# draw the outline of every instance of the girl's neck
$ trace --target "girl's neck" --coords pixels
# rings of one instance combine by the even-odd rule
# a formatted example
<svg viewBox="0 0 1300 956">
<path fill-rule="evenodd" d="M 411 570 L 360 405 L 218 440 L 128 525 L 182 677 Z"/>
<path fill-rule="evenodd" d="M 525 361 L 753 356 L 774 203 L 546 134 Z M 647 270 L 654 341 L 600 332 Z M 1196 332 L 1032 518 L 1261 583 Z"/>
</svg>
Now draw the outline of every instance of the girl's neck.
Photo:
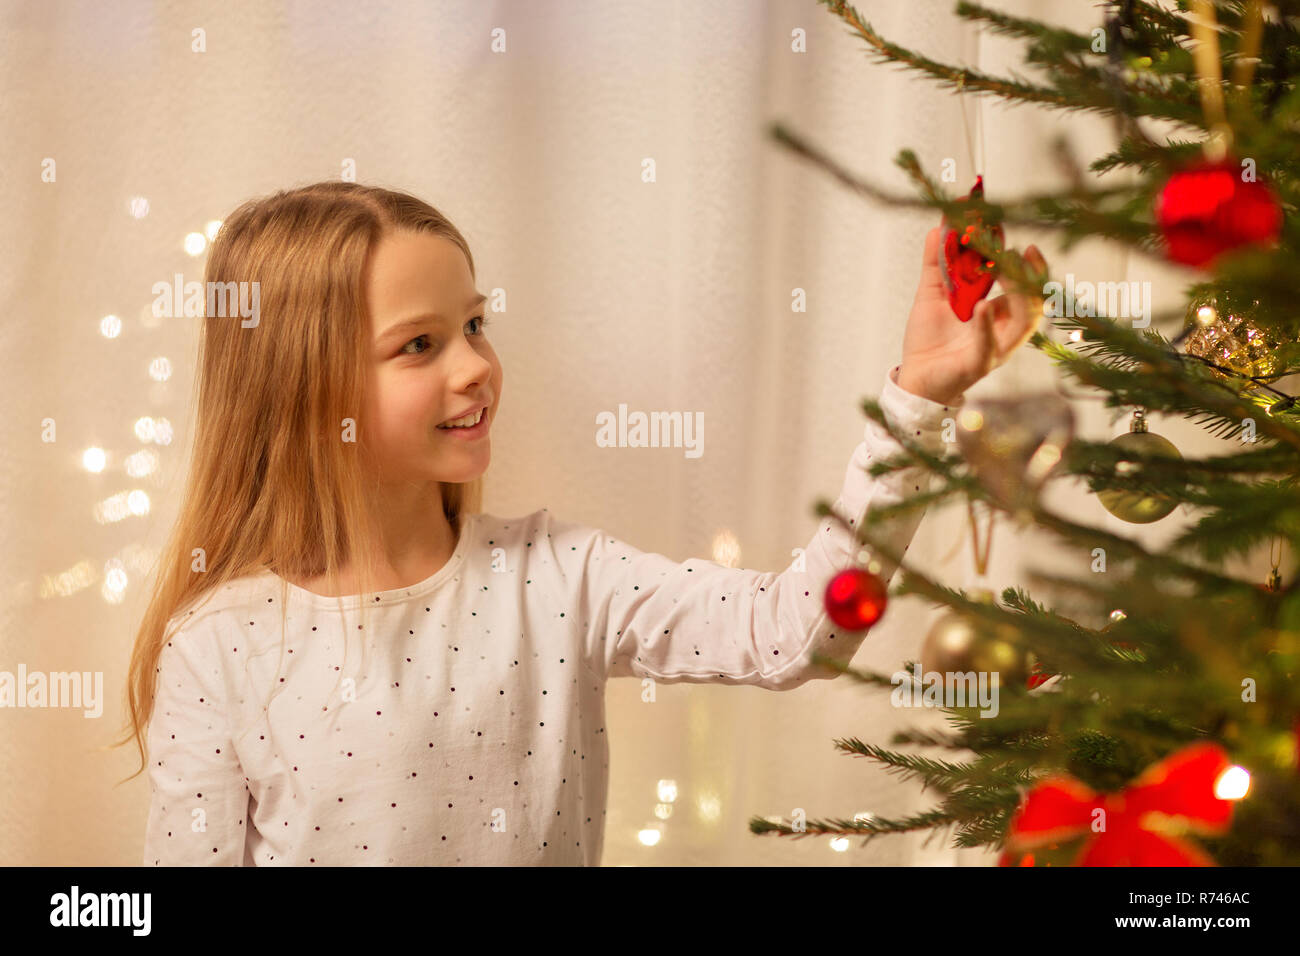
<svg viewBox="0 0 1300 956">
<path fill-rule="evenodd" d="M 440 507 L 428 537 L 429 545 L 409 548 L 401 554 L 383 553 L 377 548 L 374 560 L 374 578 L 370 588 L 377 591 L 396 590 L 414 585 L 431 577 L 449 561 L 458 544 L 458 529 L 453 528 Z M 354 569 L 346 565 L 339 572 L 337 588 L 330 589 L 325 574 L 302 579 L 286 578 L 292 584 L 310 592 L 329 598 L 356 595 L 361 591 Z"/>
</svg>

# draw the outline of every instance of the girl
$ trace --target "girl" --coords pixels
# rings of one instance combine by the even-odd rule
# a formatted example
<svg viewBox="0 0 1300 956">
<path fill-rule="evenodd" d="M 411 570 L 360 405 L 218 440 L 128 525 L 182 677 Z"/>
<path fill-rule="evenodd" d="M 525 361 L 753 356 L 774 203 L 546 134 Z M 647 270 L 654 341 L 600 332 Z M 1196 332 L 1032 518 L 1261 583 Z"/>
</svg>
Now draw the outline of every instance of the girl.
<svg viewBox="0 0 1300 956">
<path fill-rule="evenodd" d="M 480 491 L 503 389 L 502 367 L 484 332 L 486 318 L 469 248 L 459 231 L 432 207 L 404 193 L 331 181 L 241 205 L 223 224 L 208 256 L 206 282 L 257 282 L 261 314 L 254 323 L 209 314 L 203 328 L 194 450 L 184 501 L 134 647 L 129 684 L 130 728 L 153 786 L 143 857 L 147 865 L 597 864 L 601 857 L 608 767 L 602 692 L 610 676 L 747 684 L 783 691 L 835 673 L 810 668 L 813 650 L 849 661 L 866 632 L 845 633 L 829 622 L 821 604 L 825 582 L 851 562 L 852 536 L 828 518 L 807 545 L 803 562 L 778 573 L 728 568 L 700 558 L 679 563 L 547 512 L 504 518 L 480 512 Z M 939 273 L 939 229 L 927 235 L 921 281 L 904 336 L 903 359 L 884 384 L 881 403 L 891 422 L 937 450 L 939 429 L 969 387 L 1029 336 L 1034 322 L 1023 296 L 982 303 L 971 323 L 959 322 L 949 309 Z M 869 422 L 849 464 L 835 509 L 848 520 L 921 488 L 916 468 L 871 480 L 863 468 L 900 448 L 886 431 Z M 893 529 L 900 549 L 910 540 L 920 515 Z"/>
</svg>

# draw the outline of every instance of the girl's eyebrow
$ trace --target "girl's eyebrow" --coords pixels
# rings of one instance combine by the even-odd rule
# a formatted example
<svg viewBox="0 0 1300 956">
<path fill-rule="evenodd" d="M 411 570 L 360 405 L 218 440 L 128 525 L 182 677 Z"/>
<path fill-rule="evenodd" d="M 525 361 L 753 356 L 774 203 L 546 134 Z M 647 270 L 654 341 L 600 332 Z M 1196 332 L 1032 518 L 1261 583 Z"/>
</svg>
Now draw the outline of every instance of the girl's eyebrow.
<svg viewBox="0 0 1300 956">
<path fill-rule="evenodd" d="M 430 319 L 446 321 L 443 315 L 433 312 L 428 312 L 405 318 L 387 327 L 376 339 L 376 344 L 381 346 L 389 340 L 403 334 L 408 330 L 421 327 Z M 487 300 L 487 296 L 481 293 L 464 308 L 466 312 L 472 311 Z"/>
</svg>

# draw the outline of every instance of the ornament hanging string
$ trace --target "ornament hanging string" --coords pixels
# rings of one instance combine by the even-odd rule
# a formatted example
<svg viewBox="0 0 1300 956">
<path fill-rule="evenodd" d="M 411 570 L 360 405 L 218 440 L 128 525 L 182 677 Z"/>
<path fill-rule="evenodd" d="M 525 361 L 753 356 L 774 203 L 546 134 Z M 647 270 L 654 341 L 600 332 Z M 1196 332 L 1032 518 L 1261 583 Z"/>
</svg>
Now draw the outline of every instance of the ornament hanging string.
<svg viewBox="0 0 1300 956">
<path fill-rule="evenodd" d="M 980 150 L 978 158 L 978 162 L 964 98 L 964 88 L 967 74 L 963 71 L 958 80 L 957 87 L 959 107 L 961 113 L 969 160 L 975 171 L 976 176 L 982 176 L 984 168 L 984 128 L 978 99 L 975 103 L 977 114 L 976 124 L 978 129 Z"/>
<path fill-rule="evenodd" d="M 1222 75 L 1217 20 L 1213 3 L 1209 0 L 1192 0 L 1193 16 L 1188 17 L 1192 35 L 1196 42 L 1193 52 L 1203 113 L 1209 135 L 1203 146 L 1206 158 L 1215 161 L 1223 159 L 1232 144 L 1232 131 L 1226 120 L 1222 83 Z"/>
<path fill-rule="evenodd" d="M 974 499 L 967 498 L 967 505 L 969 522 L 972 538 L 972 548 L 975 570 L 978 577 L 983 578 L 986 574 L 991 548 L 991 540 L 995 514 L 990 509 L 982 548 L 981 547 Z"/>
<path fill-rule="evenodd" d="M 1274 542 L 1270 542 L 1270 559 L 1271 569 L 1266 582 L 1266 589 L 1270 591 L 1278 591 L 1281 586 L 1281 577 L 1279 567 L 1282 555 L 1283 541 L 1282 535 L 1278 535 Z M 1277 557 L 1273 557 L 1275 546 L 1276 546 Z"/>
<path fill-rule="evenodd" d="M 1223 87 L 1222 66 L 1215 8 L 1213 0 L 1192 0 L 1193 15 L 1187 18 L 1196 44 L 1193 51 L 1203 112 L 1209 135 L 1204 147 L 1207 158 L 1216 161 L 1223 158 L 1232 145 L 1233 133 L 1226 115 Z M 1248 106 L 1249 88 L 1258 59 L 1263 29 L 1262 0 L 1249 0 L 1244 13 L 1244 26 L 1238 51 L 1234 60 L 1232 81 L 1237 96 Z"/>
<path fill-rule="evenodd" d="M 1248 89 L 1252 81 L 1254 70 L 1259 60 L 1258 55 L 1262 38 L 1263 20 L 1261 0 L 1251 0 L 1244 14 L 1245 26 L 1240 49 L 1234 65 L 1233 84 L 1239 88 L 1238 93 L 1248 103 Z"/>
<path fill-rule="evenodd" d="M 1206 158 L 1216 161 L 1222 159 L 1232 146 L 1233 132 L 1226 115 L 1217 19 L 1213 0 L 1192 0 L 1193 16 L 1188 18 L 1196 45 L 1193 51 L 1203 112 L 1209 134 L 1204 146 Z M 1246 99 L 1258 57 L 1262 37 L 1263 21 L 1261 0 L 1250 0 L 1244 14 L 1244 29 L 1233 67 L 1233 82 L 1241 99 Z"/>
</svg>

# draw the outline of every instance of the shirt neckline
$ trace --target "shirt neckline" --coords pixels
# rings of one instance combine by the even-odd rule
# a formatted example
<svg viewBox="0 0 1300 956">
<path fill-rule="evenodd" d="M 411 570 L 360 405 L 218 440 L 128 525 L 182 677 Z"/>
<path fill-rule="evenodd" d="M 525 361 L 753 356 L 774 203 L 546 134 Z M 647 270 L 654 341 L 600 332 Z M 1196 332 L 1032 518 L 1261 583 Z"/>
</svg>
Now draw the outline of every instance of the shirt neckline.
<svg viewBox="0 0 1300 956">
<path fill-rule="evenodd" d="M 468 549 L 471 529 L 478 514 L 463 512 L 460 516 L 460 530 L 457 542 L 452 554 L 446 563 L 430 576 L 409 586 L 373 592 L 372 599 L 367 603 L 371 606 L 379 606 L 401 602 L 410 598 L 421 596 L 441 586 L 460 566 Z M 317 608 L 337 609 L 340 605 L 348 609 L 359 608 L 362 595 L 354 594 L 332 597 L 312 592 L 282 578 L 268 569 L 265 574 L 284 585 L 291 600 L 303 601 Z"/>
</svg>

